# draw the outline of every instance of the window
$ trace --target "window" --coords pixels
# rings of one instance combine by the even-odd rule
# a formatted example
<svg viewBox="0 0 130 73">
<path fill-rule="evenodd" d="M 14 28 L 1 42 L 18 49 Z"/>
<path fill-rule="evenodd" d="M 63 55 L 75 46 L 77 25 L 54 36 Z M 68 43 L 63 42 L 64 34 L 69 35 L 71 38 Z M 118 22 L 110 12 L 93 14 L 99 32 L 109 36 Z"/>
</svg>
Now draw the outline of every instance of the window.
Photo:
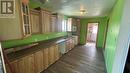
<svg viewBox="0 0 130 73">
<path fill-rule="evenodd" d="M 67 31 L 67 20 L 64 20 L 63 18 L 62 23 L 62 31 L 65 32 Z"/>
<path fill-rule="evenodd" d="M 72 31 L 72 18 L 69 18 L 68 21 L 67 27 L 67 31 Z"/>
</svg>

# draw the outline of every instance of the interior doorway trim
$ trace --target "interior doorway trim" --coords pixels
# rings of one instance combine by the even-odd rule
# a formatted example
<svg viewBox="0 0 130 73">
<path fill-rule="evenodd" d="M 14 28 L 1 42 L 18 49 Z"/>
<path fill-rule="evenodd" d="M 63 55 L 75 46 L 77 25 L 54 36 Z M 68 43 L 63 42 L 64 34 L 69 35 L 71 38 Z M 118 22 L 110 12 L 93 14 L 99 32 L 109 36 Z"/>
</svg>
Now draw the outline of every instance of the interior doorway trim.
<svg viewBox="0 0 130 73">
<path fill-rule="evenodd" d="M 97 31 L 96 40 L 95 47 L 97 48 L 98 39 L 99 31 L 99 26 L 100 22 L 87 22 L 86 27 L 86 36 L 85 40 L 87 40 L 87 36 L 88 32 L 87 34 L 88 30 L 88 24 L 91 23 L 99 23 L 97 24 L 98 28 Z M 87 41 L 84 42 L 87 43 Z"/>
</svg>

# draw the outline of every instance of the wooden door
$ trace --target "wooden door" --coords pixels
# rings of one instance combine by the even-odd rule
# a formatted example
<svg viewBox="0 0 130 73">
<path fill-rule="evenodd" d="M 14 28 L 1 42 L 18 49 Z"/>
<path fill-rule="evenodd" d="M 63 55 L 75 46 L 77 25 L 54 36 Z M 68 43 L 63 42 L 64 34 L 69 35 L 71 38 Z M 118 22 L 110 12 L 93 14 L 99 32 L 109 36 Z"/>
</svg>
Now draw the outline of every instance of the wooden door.
<svg viewBox="0 0 130 73">
<path fill-rule="evenodd" d="M 43 71 L 44 70 L 43 57 L 43 50 L 39 51 L 34 54 L 34 59 L 35 69 L 35 73 L 39 73 Z"/>
<path fill-rule="evenodd" d="M 48 48 L 47 48 L 45 49 L 44 50 L 44 65 L 45 67 L 44 66 L 45 70 L 49 65 L 48 58 Z"/>
</svg>

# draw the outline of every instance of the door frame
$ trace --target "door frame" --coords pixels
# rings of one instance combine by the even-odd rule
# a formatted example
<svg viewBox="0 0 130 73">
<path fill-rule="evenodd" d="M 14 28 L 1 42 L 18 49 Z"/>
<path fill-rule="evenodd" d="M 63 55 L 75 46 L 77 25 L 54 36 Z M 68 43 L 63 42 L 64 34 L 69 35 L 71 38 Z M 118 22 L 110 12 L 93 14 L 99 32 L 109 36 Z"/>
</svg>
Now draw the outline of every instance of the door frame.
<svg viewBox="0 0 130 73">
<path fill-rule="evenodd" d="M 106 46 L 106 44 L 107 36 L 109 23 L 109 19 L 108 18 L 106 27 L 105 32 L 105 39 L 103 45 L 104 50 Z"/>
<path fill-rule="evenodd" d="M 86 35 L 85 42 L 87 43 L 86 39 L 87 41 L 87 37 L 88 25 L 90 23 L 98 23 L 97 26 L 98 26 L 96 38 L 96 43 L 95 47 L 97 48 L 97 43 L 99 31 L 99 26 L 100 22 L 87 22 L 86 29 Z"/>
</svg>

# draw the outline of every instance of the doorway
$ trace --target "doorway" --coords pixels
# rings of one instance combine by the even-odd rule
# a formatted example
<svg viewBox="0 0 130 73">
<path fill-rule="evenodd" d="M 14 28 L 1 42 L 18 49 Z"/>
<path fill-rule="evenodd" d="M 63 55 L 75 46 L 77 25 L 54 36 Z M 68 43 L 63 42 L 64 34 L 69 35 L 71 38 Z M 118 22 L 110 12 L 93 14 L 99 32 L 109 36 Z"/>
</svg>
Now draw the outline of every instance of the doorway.
<svg viewBox="0 0 130 73">
<path fill-rule="evenodd" d="M 97 40 L 98 28 L 98 23 L 88 23 L 87 29 L 87 33 L 86 42 L 88 44 L 92 44 L 96 45 Z"/>
</svg>

